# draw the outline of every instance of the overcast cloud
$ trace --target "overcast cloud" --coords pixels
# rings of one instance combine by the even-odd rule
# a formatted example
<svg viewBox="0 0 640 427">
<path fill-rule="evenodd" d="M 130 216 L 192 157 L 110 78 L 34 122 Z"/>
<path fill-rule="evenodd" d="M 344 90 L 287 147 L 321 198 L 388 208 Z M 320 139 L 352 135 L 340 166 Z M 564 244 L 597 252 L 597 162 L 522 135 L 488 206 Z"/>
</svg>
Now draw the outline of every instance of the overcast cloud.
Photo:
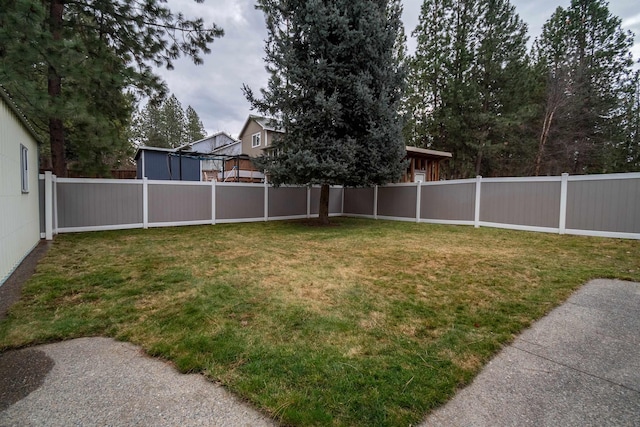
<svg viewBox="0 0 640 427">
<path fill-rule="evenodd" d="M 212 52 L 204 57 L 204 65 L 197 66 L 187 59 L 176 60 L 174 71 L 157 70 L 166 81 L 170 92 L 175 94 L 185 109 L 189 104 L 196 110 L 209 134 L 224 130 L 236 138 L 251 109 L 241 90 L 244 83 L 257 92 L 266 85 L 268 77 L 264 67 L 264 43 L 266 31 L 262 13 L 254 8 L 255 0 L 206 0 L 201 5 L 192 0 L 169 0 L 169 6 L 174 13 L 181 12 L 188 18 L 203 17 L 207 24 L 214 22 L 225 30 L 225 36 L 215 41 L 211 46 Z M 540 33 L 543 25 L 558 6 L 567 7 L 571 0 L 553 1 L 511 0 L 516 7 L 516 11 L 529 27 L 530 44 Z M 636 36 L 632 52 L 636 62 L 640 57 L 640 2 L 636 0 L 612 0 L 609 5 L 611 13 L 621 18 L 623 28 L 632 31 Z M 403 18 L 410 52 L 415 49 L 415 41 L 410 35 L 417 24 L 422 0 L 405 0 Z"/>
</svg>

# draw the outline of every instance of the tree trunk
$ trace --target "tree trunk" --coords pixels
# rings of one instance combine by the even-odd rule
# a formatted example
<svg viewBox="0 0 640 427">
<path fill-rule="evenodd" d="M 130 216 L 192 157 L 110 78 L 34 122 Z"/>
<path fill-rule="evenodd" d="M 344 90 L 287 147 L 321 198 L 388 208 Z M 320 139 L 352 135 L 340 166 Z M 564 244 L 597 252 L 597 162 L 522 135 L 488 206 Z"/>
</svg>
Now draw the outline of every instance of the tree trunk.
<svg viewBox="0 0 640 427">
<path fill-rule="evenodd" d="M 539 176 L 544 150 L 548 137 L 555 112 L 555 108 L 549 113 L 545 113 L 545 118 L 539 141 L 539 146 L 537 155 L 535 161 L 535 176 Z"/>
<path fill-rule="evenodd" d="M 48 92 L 50 105 L 52 108 L 52 112 L 49 118 L 49 127 L 51 151 L 51 157 L 54 174 L 61 177 L 65 177 L 67 173 L 65 154 L 64 129 L 63 121 L 59 116 L 58 110 L 62 84 L 62 79 L 55 67 L 56 66 L 50 65 L 48 71 Z M 62 37 L 63 7 L 64 8 L 63 0 L 53 0 L 51 3 L 49 19 L 50 29 L 53 40 L 58 42 Z"/>
<path fill-rule="evenodd" d="M 323 225 L 329 225 L 329 194 L 330 188 L 329 184 L 322 184 L 321 187 L 319 205 L 319 223 Z"/>
<path fill-rule="evenodd" d="M 479 176 L 481 171 L 481 167 L 483 158 L 483 150 L 484 144 L 481 143 L 476 157 L 475 172 L 475 176 Z"/>
</svg>

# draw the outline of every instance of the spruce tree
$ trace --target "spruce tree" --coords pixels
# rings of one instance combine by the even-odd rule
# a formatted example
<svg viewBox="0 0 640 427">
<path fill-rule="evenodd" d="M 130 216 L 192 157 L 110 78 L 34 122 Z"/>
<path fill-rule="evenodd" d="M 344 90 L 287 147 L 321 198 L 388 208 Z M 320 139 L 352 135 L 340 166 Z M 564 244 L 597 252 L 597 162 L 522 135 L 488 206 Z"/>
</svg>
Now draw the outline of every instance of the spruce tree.
<svg viewBox="0 0 640 427">
<path fill-rule="evenodd" d="M 321 185 L 319 215 L 321 223 L 328 224 L 329 186 L 333 184 L 356 186 L 383 184 L 399 179 L 403 170 L 404 146 L 398 109 L 402 92 L 404 73 L 400 64 L 398 40 L 402 40 L 401 7 L 399 0 L 333 0 L 306 2 L 295 2 L 283 0 L 260 0 L 257 7 L 265 13 L 267 26 L 266 61 L 270 77 L 268 87 L 262 90 L 262 97 L 258 99 L 246 85 L 245 94 L 253 106 L 263 113 L 279 119 L 285 132 L 274 144 L 273 152 L 258 159 L 256 163 L 267 172 L 271 182 L 275 184 Z"/>
</svg>

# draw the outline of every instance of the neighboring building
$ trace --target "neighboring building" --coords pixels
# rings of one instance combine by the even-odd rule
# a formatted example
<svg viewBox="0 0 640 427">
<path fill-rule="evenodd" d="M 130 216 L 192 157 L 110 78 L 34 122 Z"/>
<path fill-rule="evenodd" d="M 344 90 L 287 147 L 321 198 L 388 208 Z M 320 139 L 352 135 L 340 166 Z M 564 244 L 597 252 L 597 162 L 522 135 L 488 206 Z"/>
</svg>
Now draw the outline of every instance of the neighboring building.
<svg viewBox="0 0 640 427">
<path fill-rule="evenodd" d="M 178 150 L 189 151 L 200 153 L 212 153 L 222 148 L 238 143 L 239 141 L 225 132 L 219 132 L 217 133 L 206 137 L 200 140 L 183 145 L 177 148 Z"/>
<path fill-rule="evenodd" d="M 407 169 L 403 177 L 401 182 L 417 182 L 436 181 L 440 180 L 440 162 L 444 160 L 452 157 L 452 153 L 414 147 L 410 146 L 406 146 L 407 158 L 409 162 Z"/>
<path fill-rule="evenodd" d="M 31 126 L 2 87 L 0 85 L 0 286 L 13 271 L 40 241 L 40 234 L 38 166 L 38 148 L 39 140 Z"/>
<path fill-rule="evenodd" d="M 204 181 L 221 180 L 220 176 L 225 175 L 222 173 L 225 169 L 225 161 L 230 157 L 238 156 L 242 154 L 242 145 L 240 141 L 222 131 L 194 142 L 186 144 L 177 148 L 200 158 L 201 180 Z"/>
<path fill-rule="evenodd" d="M 201 164 L 199 158 L 193 158 L 189 152 L 181 152 L 176 149 L 170 149 L 154 147 L 140 146 L 136 152 L 135 159 L 137 166 L 137 171 L 136 178 L 141 179 L 145 177 L 151 180 L 168 180 L 201 181 Z"/>
<path fill-rule="evenodd" d="M 264 174 L 257 169 L 253 163 L 252 158 L 246 155 L 239 155 L 237 156 L 229 157 L 222 163 L 222 167 L 218 172 L 215 178 L 219 181 L 226 182 L 238 182 L 257 183 L 264 182 Z"/>
<path fill-rule="evenodd" d="M 247 119 L 238 137 L 242 143 L 242 153 L 251 157 L 257 157 L 263 154 L 265 150 L 272 146 L 274 139 L 285 132 L 280 128 L 278 122 L 274 119 L 254 115 L 250 115 Z"/>
</svg>

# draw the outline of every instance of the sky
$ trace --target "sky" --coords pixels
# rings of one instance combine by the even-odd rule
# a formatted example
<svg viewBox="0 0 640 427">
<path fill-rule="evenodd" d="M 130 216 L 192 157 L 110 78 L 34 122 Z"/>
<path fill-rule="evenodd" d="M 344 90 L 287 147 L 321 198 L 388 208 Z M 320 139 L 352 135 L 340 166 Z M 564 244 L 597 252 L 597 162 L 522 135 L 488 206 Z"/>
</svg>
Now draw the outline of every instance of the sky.
<svg viewBox="0 0 640 427">
<path fill-rule="evenodd" d="M 196 66 L 188 58 L 181 58 L 174 63 L 174 70 L 159 69 L 155 70 L 167 83 L 169 92 L 175 94 L 185 110 L 189 104 L 195 109 L 201 119 L 208 134 L 224 131 L 237 138 L 249 114 L 253 113 L 241 89 L 244 83 L 256 93 L 267 84 L 268 78 L 264 61 L 264 41 L 267 35 L 262 12 L 255 9 L 255 0 L 205 0 L 203 4 L 190 0 L 168 0 L 168 5 L 174 13 L 181 12 L 188 18 L 202 17 L 207 24 L 214 23 L 224 29 L 225 36 L 215 40 L 211 47 L 211 53 L 203 57 L 204 64 Z M 542 27 L 558 6 L 568 7 L 571 0 L 510 0 L 516 6 L 516 12 L 528 26 L 529 44 L 541 33 Z M 612 14 L 621 18 L 623 29 L 632 31 L 635 35 L 635 43 L 632 49 L 634 61 L 640 60 L 640 0 L 610 0 L 609 9 Z M 403 20 L 410 54 L 415 48 L 415 40 L 410 36 L 418 22 L 422 0 L 404 0 Z"/>
</svg>

